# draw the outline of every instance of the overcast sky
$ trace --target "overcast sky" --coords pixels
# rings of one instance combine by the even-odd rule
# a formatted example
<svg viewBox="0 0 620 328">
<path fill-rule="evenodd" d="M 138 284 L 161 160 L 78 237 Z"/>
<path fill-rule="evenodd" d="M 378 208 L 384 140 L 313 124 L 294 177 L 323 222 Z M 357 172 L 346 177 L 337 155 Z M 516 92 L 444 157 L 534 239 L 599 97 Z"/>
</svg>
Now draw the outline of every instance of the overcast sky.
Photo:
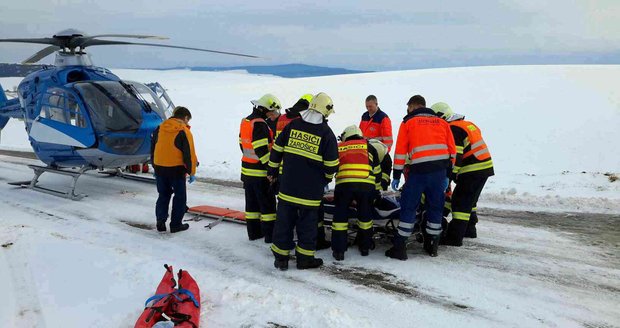
<svg viewBox="0 0 620 328">
<path fill-rule="evenodd" d="M 128 67 L 223 66 L 299 63 L 367 70 L 388 70 L 414 68 L 506 64 L 573 63 L 620 63 L 620 1 L 516 0 L 393 1 L 389 0 L 359 1 L 350 0 L 330 1 L 237 0 L 215 1 L 98 0 L 90 1 L 52 0 L 1 0 L 0 5 L 0 38 L 31 37 L 48 37 L 65 28 L 77 28 L 89 34 L 115 33 L 150 34 L 170 37 L 164 43 L 254 54 L 265 58 L 258 60 L 194 52 L 133 46 L 106 46 L 89 48 L 96 64 L 113 68 Z M 0 43 L 0 62 L 19 62 L 44 46 Z M 52 63 L 52 57 L 43 62 Z"/>
</svg>

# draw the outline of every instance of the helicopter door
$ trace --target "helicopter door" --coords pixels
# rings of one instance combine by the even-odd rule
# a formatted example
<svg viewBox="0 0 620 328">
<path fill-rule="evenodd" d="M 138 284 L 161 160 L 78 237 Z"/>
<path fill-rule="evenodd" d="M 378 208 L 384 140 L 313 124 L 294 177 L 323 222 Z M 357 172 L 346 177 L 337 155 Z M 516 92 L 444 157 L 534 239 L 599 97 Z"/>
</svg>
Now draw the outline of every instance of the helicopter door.
<svg viewBox="0 0 620 328">
<path fill-rule="evenodd" d="M 94 131 L 86 114 L 85 107 L 80 103 L 78 99 L 72 92 L 58 88 L 49 88 L 39 103 L 40 111 L 39 115 L 33 123 L 30 132 L 30 137 L 39 142 L 56 144 L 84 148 L 88 148 L 96 144 L 96 139 Z"/>
</svg>

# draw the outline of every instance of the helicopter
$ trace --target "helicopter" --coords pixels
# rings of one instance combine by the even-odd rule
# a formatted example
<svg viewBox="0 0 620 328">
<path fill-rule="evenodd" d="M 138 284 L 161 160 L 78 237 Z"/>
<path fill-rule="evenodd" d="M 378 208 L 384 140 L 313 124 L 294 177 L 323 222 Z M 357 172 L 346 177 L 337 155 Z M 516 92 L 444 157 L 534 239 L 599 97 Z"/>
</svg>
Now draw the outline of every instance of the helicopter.
<svg viewBox="0 0 620 328">
<path fill-rule="evenodd" d="M 24 60 L 21 64 L 33 64 L 54 53 L 56 54 L 54 66 L 47 66 L 26 76 L 17 86 L 17 98 L 9 99 L 0 91 L 0 130 L 5 127 L 10 118 L 20 119 L 24 121 L 30 144 L 36 156 L 46 166 L 28 165 L 34 172 L 33 180 L 11 183 L 30 189 L 75 200 L 83 198 L 84 194 L 76 194 L 75 189 L 78 178 L 88 170 L 102 170 L 110 169 L 121 173 L 120 168 L 147 162 L 150 158 L 150 134 L 166 119 L 170 117 L 174 105 L 163 87 L 157 82 L 145 84 L 133 81 L 125 81 L 106 68 L 94 66 L 90 55 L 84 51 L 88 47 L 106 45 L 137 45 L 180 49 L 255 58 L 259 57 L 251 55 L 213 50 L 152 43 L 109 40 L 100 38 L 128 38 L 152 40 L 164 40 L 168 38 L 148 35 L 114 34 L 89 35 L 76 29 L 68 29 L 57 33 L 50 38 L 0 39 L 0 42 L 9 42 L 43 44 L 48 46 Z M 39 177 L 46 172 L 72 177 L 71 189 L 67 191 L 49 189 L 39 185 Z"/>
</svg>

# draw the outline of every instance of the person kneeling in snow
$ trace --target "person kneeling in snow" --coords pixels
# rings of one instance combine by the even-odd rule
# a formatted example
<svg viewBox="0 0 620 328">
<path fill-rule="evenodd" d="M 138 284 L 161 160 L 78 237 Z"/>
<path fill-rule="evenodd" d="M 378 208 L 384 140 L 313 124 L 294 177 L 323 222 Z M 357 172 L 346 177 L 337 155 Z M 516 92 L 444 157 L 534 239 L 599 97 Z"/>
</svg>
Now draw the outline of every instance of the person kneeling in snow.
<svg viewBox="0 0 620 328">
<path fill-rule="evenodd" d="M 198 164 L 191 132 L 188 124 L 192 117 L 190 112 L 186 107 L 177 106 L 174 110 L 173 116 L 162 123 L 152 134 L 151 149 L 151 156 L 156 178 L 157 188 L 159 194 L 156 205 L 157 230 L 161 232 L 166 231 L 166 224 L 170 199 L 174 195 L 170 227 L 171 233 L 187 230 L 190 226 L 181 222 L 187 209 L 186 202 L 186 175 L 190 175 L 188 180 L 191 185 L 195 180 L 196 168 Z"/>
</svg>

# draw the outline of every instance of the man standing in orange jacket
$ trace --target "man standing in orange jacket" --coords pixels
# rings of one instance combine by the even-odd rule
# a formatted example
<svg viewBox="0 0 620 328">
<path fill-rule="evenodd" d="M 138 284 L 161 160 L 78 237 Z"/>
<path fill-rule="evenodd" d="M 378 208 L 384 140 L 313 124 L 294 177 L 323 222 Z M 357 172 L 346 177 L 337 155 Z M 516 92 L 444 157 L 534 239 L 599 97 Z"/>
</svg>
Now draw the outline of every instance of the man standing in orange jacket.
<svg viewBox="0 0 620 328">
<path fill-rule="evenodd" d="M 373 95 L 369 95 L 366 99 L 366 104 L 367 112 L 363 114 L 359 127 L 362 131 L 363 135 L 366 139 L 376 139 L 380 141 L 388 147 L 388 153 L 390 152 L 393 144 L 393 140 L 391 120 L 386 113 L 381 110 L 378 106 L 377 98 Z"/>
<path fill-rule="evenodd" d="M 157 230 L 161 232 L 166 231 L 166 224 L 170 200 L 174 193 L 170 227 L 171 233 L 187 230 L 190 225 L 181 223 L 186 210 L 186 185 L 185 178 L 188 174 L 190 184 L 195 181 L 196 168 L 198 164 L 191 132 L 188 124 L 191 119 L 191 113 L 187 108 L 179 106 L 174 109 L 173 116 L 162 123 L 159 127 L 155 129 L 151 137 L 151 156 L 156 178 L 157 188 L 159 194 L 156 205 Z"/>
<path fill-rule="evenodd" d="M 397 191 L 400 181 L 400 177 L 407 158 L 410 164 L 409 176 L 404 185 L 401 195 L 401 208 L 399 225 L 393 240 L 394 246 L 384 254 L 389 257 L 403 260 L 407 260 L 406 247 L 406 241 L 413 231 L 416 210 L 420 202 L 422 193 L 426 194 L 427 210 L 427 224 L 424 233 L 424 249 L 431 256 L 437 256 L 437 249 L 442 228 L 442 212 L 444 204 L 444 195 L 448 182 L 448 175 L 454 162 L 456 151 L 454 140 L 449 124 L 437 116 L 434 111 L 426 107 L 425 99 L 418 94 L 409 99 L 407 106 L 407 113 L 400 126 L 396 146 L 394 161 L 392 188 Z"/>
</svg>

